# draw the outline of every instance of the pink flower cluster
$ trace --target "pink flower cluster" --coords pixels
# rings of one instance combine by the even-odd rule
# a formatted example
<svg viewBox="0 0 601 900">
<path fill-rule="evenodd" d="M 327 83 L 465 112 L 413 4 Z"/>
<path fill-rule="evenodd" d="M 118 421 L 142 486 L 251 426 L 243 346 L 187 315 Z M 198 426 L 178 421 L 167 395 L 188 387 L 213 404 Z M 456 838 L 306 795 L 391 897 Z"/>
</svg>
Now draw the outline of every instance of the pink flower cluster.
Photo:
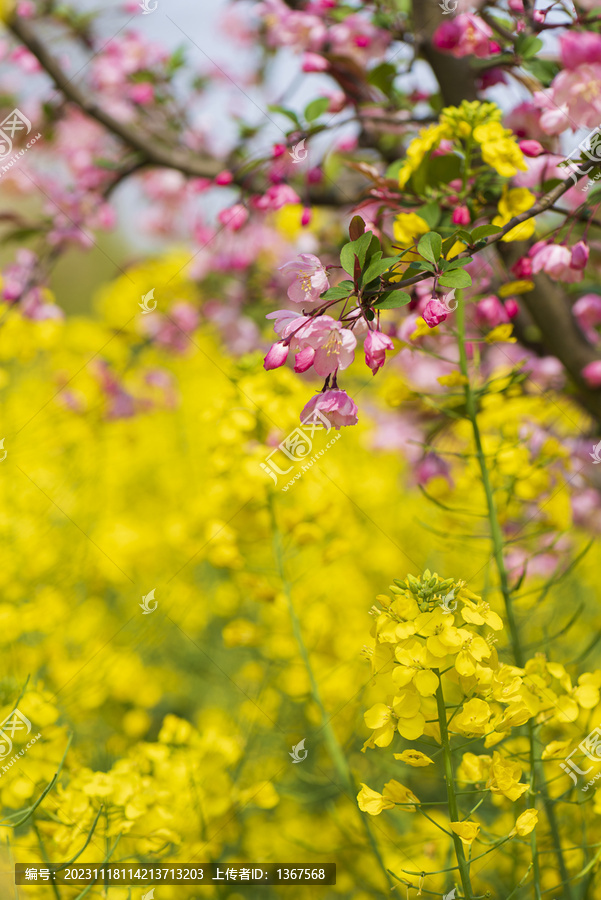
<svg viewBox="0 0 601 900">
<path fill-rule="evenodd" d="M 469 14 L 461 14 L 447 22 L 443 22 L 436 31 L 433 38 L 433 43 L 438 49 L 446 51 L 458 58 L 473 55 L 479 58 L 486 58 L 500 51 L 500 47 L 496 41 L 492 40 L 493 32 L 489 25 L 477 15 Z"/>
</svg>

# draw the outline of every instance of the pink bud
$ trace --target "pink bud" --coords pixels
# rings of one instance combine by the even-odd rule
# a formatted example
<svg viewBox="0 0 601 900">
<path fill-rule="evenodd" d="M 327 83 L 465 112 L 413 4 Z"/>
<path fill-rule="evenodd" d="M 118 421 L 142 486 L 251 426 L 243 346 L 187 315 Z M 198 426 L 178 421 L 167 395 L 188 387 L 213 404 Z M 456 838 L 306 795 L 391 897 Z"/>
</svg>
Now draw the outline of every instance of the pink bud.
<svg viewBox="0 0 601 900">
<path fill-rule="evenodd" d="M 304 52 L 302 60 L 302 70 L 305 72 L 321 72 L 326 71 L 329 67 L 328 61 L 321 55 L 311 52 Z"/>
<path fill-rule="evenodd" d="M 219 212 L 218 217 L 219 221 L 230 231 L 238 231 L 245 224 L 249 217 L 248 210 L 241 204 L 236 204 Z"/>
<path fill-rule="evenodd" d="M 427 304 L 423 311 L 422 316 L 429 328 L 433 328 L 442 322 L 444 322 L 448 316 L 448 311 L 442 303 L 437 298 L 432 298 Z"/>
<path fill-rule="evenodd" d="M 264 360 L 264 368 L 267 370 L 275 369 L 283 365 L 287 358 L 289 351 L 289 346 L 280 341 L 271 346 Z"/>
<path fill-rule="evenodd" d="M 272 152 L 272 158 L 278 158 L 285 154 L 287 148 L 285 144 L 277 143 L 273 145 Z"/>
<path fill-rule="evenodd" d="M 507 314 L 511 319 L 518 315 L 519 311 L 519 304 L 515 298 L 508 298 L 504 304 Z"/>
<path fill-rule="evenodd" d="M 508 7 L 513 12 L 523 13 L 524 11 L 523 0 L 509 0 Z"/>
<path fill-rule="evenodd" d="M 453 224 L 458 225 L 467 225 L 471 222 L 471 218 L 469 210 L 466 206 L 458 206 L 453 212 L 452 216 L 452 220 Z"/>
<path fill-rule="evenodd" d="M 217 175 L 215 179 L 215 183 L 222 186 L 228 185 L 232 183 L 234 179 L 232 174 L 229 170 L 224 170 Z"/>
<path fill-rule="evenodd" d="M 309 225 L 312 219 L 312 210 L 306 206 L 303 210 L 301 218 L 301 227 L 305 227 Z"/>
<path fill-rule="evenodd" d="M 294 372 L 301 373 L 307 371 L 312 366 L 315 355 L 315 350 L 311 347 L 307 347 L 296 354 L 295 359 Z"/>
<path fill-rule="evenodd" d="M 141 105 L 146 105 L 153 102 L 154 98 L 154 89 L 151 83 L 145 82 L 140 82 L 131 86 L 129 90 L 129 95 L 132 101 Z"/>
<path fill-rule="evenodd" d="M 525 139 L 519 142 L 520 151 L 527 157 L 534 158 L 546 152 L 543 146 L 536 140 Z"/>
<path fill-rule="evenodd" d="M 544 24 L 546 17 L 546 10 L 533 10 L 533 20 L 540 24 Z"/>
<path fill-rule="evenodd" d="M 491 54 L 496 53 L 500 53 L 502 49 L 500 45 L 495 41 L 489 41 L 489 51 Z"/>
<path fill-rule="evenodd" d="M 584 270 L 587 264 L 589 256 L 589 248 L 587 244 L 581 240 L 572 247 L 572 253 L 571 257 L 570 268 L 578 270 Z"/>
<path fill-rule="evenodd" d="M 532 263 L 530 259 L 526 257 L 522 257 L 512 266 L 511 271 L 516 277 L 521 279 L 530 278 L 532 274 Z"/>
<path fill-rule="evenodd" d="M 307 180 L 309 184 L 316 184 L 321 182 L 323 178 L 323 171 L 318 167 L 313 167 L 308 171 L 307 176 Z"/>
<path fill-rule="evenodd" d="M 188 184 L 191 190 L 196 193 L 201 193 L 207 190 L 211 187 L 213 183 L 210 179 L 203 177 L 198 177 L 190 180 Z"/>
<path fill-rule="evenodd" d="M 588 386 L 592 388 L 597 388 L 601 387 L 601 360 L 595 360 L 583 368 L 581 373 Z"/>
</svg>

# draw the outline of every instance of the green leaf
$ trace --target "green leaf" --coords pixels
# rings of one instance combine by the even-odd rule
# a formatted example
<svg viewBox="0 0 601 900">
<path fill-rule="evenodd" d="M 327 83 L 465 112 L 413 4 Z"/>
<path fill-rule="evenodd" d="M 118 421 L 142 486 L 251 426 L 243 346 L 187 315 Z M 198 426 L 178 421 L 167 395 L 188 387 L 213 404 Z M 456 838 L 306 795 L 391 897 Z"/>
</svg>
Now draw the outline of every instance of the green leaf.
<svg viewBox="0 0 601 900">
<path fill-rule="evenodd" d="M 411 300 L 410 295 L 403 291 L 399 290 L 395 290 L 382 295 L 380 299 L 373 304 L 375 309 L 386 309 L 399 308 L 408 304 Z"/>
<path fill-rule="evenodd" d="M 535 57 L 524 62 L 524 68 L 528 70 L 532 75 L 539 80 L 544 87 L 548 87 L 560 70 L 556 63 L 549 60 L 540 59 Z"/>
<path fill-rule="evenodd" d="M 464 257 L 460 259 L 455 258 L 449 261 L 445 260 L 441 261 L 441 264 L 444 271 L 445 272 L 464 267 L 464 266 L 473 261 L 473 258 L 469 257 Z"/>
<path fill-rule="evenodd" d="M 355 257 L 356 255 L 362 268 L 365 263 L 366 255 L 372 241 L 373 235 L 372 231 L 367 231 L 359 238 L 344 245 L 341 251 L 340 259 L 343 269 L 352 276 L 354 276 L 354 264 Z"/>
<path fill-rule="evenodd" d="M 470 286 L 472 282 L 471 276 L 463 269 L 456 269 L 445 273 L 439 280 L 439 284 L 445 287 L 452 288 L 464 288 Z"/>
<path fill-rule="evenodd" d="M 398 262 L 398 257 L 386 257 L 381 259 L 376 259 L 372 258 L 367 268 L 363 274 L 363 283 L 366 284 L 382 275 L 385 272 L 390 269 L 393 264 Z"/>
<path fill-rule="evenodd" d="M 472 232 L 472 242 L 474 243 L 487 237 L 501 232 L 503 228 L 490 224 L 476 227 Z"/>
<path fill-rule="evenodd" d="M 523 59 L 527 60 L 535 57 L 543 47 L 543 41 L 539 38 L 533 35 L 521 35 L 518 39 L 515 46 L 516 53 Z"/>
<path fill-rule="evenodd" d="M 295 112 L 284 107 L 279 105 L 268 105 L 268 109 L 270 112 L 279 113 L 289 118 L 298 129 L 302 131 L 302 126 L 300 120 Z"/>
<path fill-rule="evenodd" d="M 397 73 L 396 67 L 391 63 L 386 62 L 378 65 L 370 71 L 367 78 L 368 82 L 381 90 L 385 95 L 389 96 L 391 92 L 394 80 Z"/>
<path fill-rule="evenodd" d="M 333 300 L 346 298 L 353 291 L 354 287 L 351 281 L 346 281 L 329 289 L 319 297 L 323 300 Z"/>
<path fill-rule="evenodd" d="M 433 263 L 437 262 L 441 255 L 442 249 L 442 238 L 437 232 L 429 232 L 421 237 L 418 243 L 417 249 L 421 256 Z"/>
<path fill-rule="evenodd" d="M 304 116 L 307 122 L 311 122 L 315 120 L 326 111 L 330 103 L 330 98 L 321 97 L 323 98 L 318 98 L 310 102 L 306 107 L 304 111 Z"/>
<path fill-rule="evenodd" d="M 426 221 L 430 229 L 435 229 L 441 219 L 441 212 L 440 203 L 433 201 L 416 210 L 417 214 Z"/>
<path fill-rule="evenodd" d="M 386 178 L 391 179 L 397 181 L 399 173 L 403 165 L 403 160 L 399 159 L 394 162 L 388 166 L 385 174 Z"/>
</svg>

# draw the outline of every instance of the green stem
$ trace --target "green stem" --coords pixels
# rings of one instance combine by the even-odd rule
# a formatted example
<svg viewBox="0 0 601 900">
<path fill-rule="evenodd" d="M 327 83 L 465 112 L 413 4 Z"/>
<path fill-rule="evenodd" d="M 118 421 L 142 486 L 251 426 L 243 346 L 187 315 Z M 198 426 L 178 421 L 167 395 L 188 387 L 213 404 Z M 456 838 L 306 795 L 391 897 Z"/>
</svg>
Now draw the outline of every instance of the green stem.
<svg viewBox="0 0 601 900">
<path fill-rule="evenodd" d="M 451 822 L 460 822 L 456 795 L 453 767 L 446 715 L 446 710 L 440 677 L 436 694 L 439 722 L 444 761 L 448 806 Z M 453 832 L 453 841 L 465 900 L 472 900 L 473 892 L 470 880 L 469 867 L 465 855 L 462 842 L 459 836 Z"/>
<path fill-rule="evenodd" d="M 302 634 L 301 626 L 292 601 L 291 585 L 285 574 L 284 557 L 281 535 L 275 515 L 273 500 L 271 496 L 269 501 L 272 525 L 274 556 L 288 607 L 293 633 L 309 678 L 312 698 L 319 709 L 326 745 L 339 778 L 344 788 L 352 794 L 353 802 L 358 790 L 347 761 L 334 731 L 323 703 L 307 649 Z M 390 889 L 396 887 L 384 862 L 367 816 L 361 813 L 357 807 L 361 823 L 373 853 Z"/>
<path fill-rule="evenodd" d="M 486 498 L 493 552 L 505 606 L 515 664 L 522 669 L 525 659 L 513 608 L 512 596 L 503 555 L 503 536 L 498 516 L 494 493 L 490 479 L 488 467 L 481 440 L 476 403 L 469 377 L 469 372 L 465 341 L 465 302 L 460 295 L 456 313 L 457 330 L 461 372 L 466 379 L 465 386 L 466 412 L 471 424 L 482 483 Z M 537 763 L 534 751 L 534 729 L 531 719 L 528 724 L 531 753 L 531 767 L 530 796 L 535 804 L 538 783 L 554 845 L 556 856 L 562 879 L 565 885 L 565 900 L 573 900 L 569 882 L 569 875 L 563 855 L 558 825 L 552 800 L 549 796 L 542 763 Z M 541 900 L 539 863 L 535 837 L 532 842 L 534 882 L 536 900 Z"/>
</svg>

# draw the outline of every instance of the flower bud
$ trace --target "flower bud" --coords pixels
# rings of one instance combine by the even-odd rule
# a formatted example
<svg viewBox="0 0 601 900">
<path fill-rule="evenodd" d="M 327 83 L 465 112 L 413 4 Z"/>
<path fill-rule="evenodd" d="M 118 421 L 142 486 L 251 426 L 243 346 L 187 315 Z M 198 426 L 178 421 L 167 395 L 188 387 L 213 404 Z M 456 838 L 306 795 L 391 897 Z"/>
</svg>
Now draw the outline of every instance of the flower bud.
<svg viewBox="0 0 601 900">
<path fill-rule="evenodd" d="M 289 346 L 282 342 L 278 342 L 273 344 L 264 359 L 264 368 L 267 370 L 275 369 L 283 365 L 287 358 L 289 351 Z"/>
</svg>

